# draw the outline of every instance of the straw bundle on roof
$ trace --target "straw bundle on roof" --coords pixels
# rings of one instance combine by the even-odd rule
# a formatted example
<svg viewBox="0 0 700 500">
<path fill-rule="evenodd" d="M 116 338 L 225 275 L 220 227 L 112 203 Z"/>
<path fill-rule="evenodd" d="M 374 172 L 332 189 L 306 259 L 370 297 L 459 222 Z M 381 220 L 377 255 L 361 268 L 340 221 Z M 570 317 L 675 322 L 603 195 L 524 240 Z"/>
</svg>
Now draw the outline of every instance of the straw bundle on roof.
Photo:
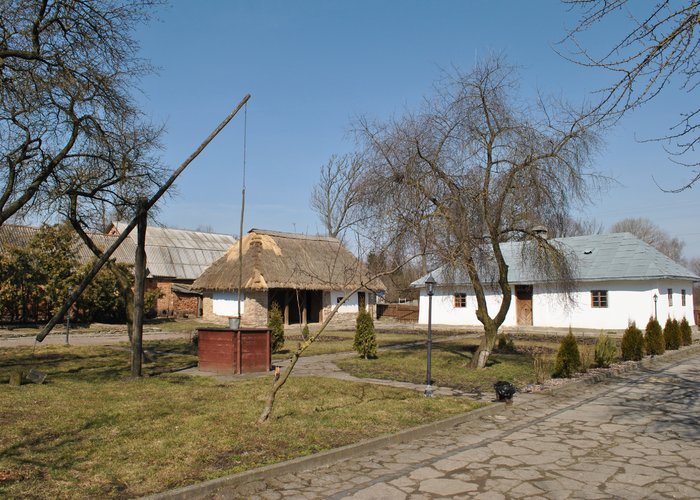
<svg viewBox="0 0 700 500">
<path fill-rule="evenodd" d="M 290 288 L 304 290 L 349 290 L 361 285 L 368 286 L 367 268 L 335 238 L 252 229 L 242 240 L 243 264 L 242 288 L 256 290 L 280 288 Z M 213 263 L 193 284 L 194 289 L 205 291 L 236 291 L 239 282 L 238 241 L 229 248 L 224 256 Z M 378 279 L 368 285 L 374 289 L 384 289 Z"/>
</svg>

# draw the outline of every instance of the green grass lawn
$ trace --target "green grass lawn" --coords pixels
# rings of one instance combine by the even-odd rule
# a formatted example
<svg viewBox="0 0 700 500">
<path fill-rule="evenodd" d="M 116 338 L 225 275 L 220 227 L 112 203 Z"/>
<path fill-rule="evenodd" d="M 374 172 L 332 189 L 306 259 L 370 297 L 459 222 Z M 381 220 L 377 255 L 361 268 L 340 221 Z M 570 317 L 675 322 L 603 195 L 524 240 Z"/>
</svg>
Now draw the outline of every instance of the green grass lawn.
<svg viewBox="0 0 700 500">
<path fill-rule="evenodd" d="M 167 373 L 169 369 L 190 364 L 194 359 L 191 345 L 184 341 L 145 342 L 145 348 L 155 353 L 154 362 L 144 365 L 145 378 L 129 380 L 127 345 L 108 347 L 79 347 L 47 346 L 0 349 L 0 497 L 29 498 L 124 498 L 144 495 L 336 447 L 469 411 L 478 404 L 464 399 L 442 397 L 429 399 L 411 391 L 319 378 L 292 378 L 279 394 L 272 420 L 261 426 L 254 422 L 262 409 L 272 376 L 222 383 L 206 378 Z M 47 384 L 12 387 L 7 384 L 10 370 L 34 367 L 48 374 Z"/>
<path fill-rule="evenodd" d="M 433 384 L 440 386 L 447 386 L 469 391 L 493 391 L 493 384 L 499 380 L 507 380 L 519 387 L 535 381 L 532 357 L 527 353 L 506 354 L 494 353 L 490 356 L 486 369 L 480 370 L 469 370 L 467 366 L 477 346 L 477 339 L 463 340 L 433 343 L 431 369 Z M 381 352 L 377 359 L 367 360 L 354 357 L 339 360 L 335 363 L 344 370 L 356 376 L 366 378 L 392 379 L 420 384 L 426 382 L 426 346 L 422 346 Z"/>
<path fill-rule="evenodd" d="M 323 334 L 305 351 L 304 356 L 345 352 L 349 352 L 353 351 L 353 346 L 354 332 L 350 331 L 330 331 Z M 393 333 L 377 332 L 377 344 L 381 348 L 416 342 L 421 343 L 425 343 L 426 339 L 426 333 L 407 332 Z M 279 352 L 273 354 L 273 359 L 284 359 L 289 357 L 299 342 L 298 338 L 294 337 L 285 339 L 284 348 Z M 434 339 L 439 339 L 447 336 L 447 334 L 434 334 Z M 293 330 L 285 332 L 286 337 L 297 334 Z"/>
</svg>

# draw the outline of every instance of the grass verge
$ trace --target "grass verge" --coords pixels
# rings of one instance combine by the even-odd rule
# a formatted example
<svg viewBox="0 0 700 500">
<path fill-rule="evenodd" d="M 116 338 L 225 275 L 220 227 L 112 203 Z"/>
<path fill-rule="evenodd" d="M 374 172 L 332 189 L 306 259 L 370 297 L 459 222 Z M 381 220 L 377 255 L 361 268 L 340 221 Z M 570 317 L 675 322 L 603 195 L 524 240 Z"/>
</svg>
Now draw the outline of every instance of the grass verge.
<svg viewBox="0 0 700 500">
<path fill-rule="evenodd" d="M 509 354 L 493 353 L 490 357 L 486 368 L 482 370 L 471 370 L 467 367 L 477 346 L 476 339 L 449 341 L 433 344 L 431 370 L 433 384 L 440 386 L 447 386 L 474 392 L 493 391 L 493 384 L 499 380 L 505 380 L 520 386 L 536 381 L 531 354 L 517 353 Z M 382 352 L 377 359 L 367 360 L 356 358 L 337 359 L 336 364 L 344 370 L 358 377 L 369 378 L 391 379 L 419 384 L 425 383 L 427 357 L 425 345 Z"/>
<path fill-rule="evenodd" d="M 145 347 L 156 354 L 154 361 L 144 366 L 147 377 L 136 381 L 128 378 L 128 351 L 125 346 L 99 347 L 40 346 L 34 353 L 31 348 L 0 349 L 0 381 L 6 381 L 12 369 L 34 367 L 48 374 L 46 385 L 0 386 L 1 411 L 0 418 L 0 497 L 43 498 L 127 498 L 149 494 L 340 446 L 469 411 L 478 404 L 457 398 L 425 398 L 411 391 L 319 378 L 292 378 L 279 395 L 273 420 L 262 426 L 255 424 L 272 378 L 267 377 L 222 383 L 201 377 L 162 373 L 192 361 L 193 353 L 185 342 L 146 342 Z"/>
</svg>

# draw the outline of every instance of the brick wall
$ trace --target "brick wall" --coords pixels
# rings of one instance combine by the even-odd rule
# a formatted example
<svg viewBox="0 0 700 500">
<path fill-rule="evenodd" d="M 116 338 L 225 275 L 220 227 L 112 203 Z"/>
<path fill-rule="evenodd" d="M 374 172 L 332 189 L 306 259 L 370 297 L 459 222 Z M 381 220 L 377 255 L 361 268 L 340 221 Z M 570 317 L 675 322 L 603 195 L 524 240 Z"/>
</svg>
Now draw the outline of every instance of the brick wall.
<svg viewBox="0 0 700 500">
<path fill-rule="evenodd" d="M 242 320 L 242 325 L 252 327 L 262 327 L 267 326 L 268 318 L 268 291 L 252 291 L 248 290 L 245 294 L 244 309 Z"/>
</svg>

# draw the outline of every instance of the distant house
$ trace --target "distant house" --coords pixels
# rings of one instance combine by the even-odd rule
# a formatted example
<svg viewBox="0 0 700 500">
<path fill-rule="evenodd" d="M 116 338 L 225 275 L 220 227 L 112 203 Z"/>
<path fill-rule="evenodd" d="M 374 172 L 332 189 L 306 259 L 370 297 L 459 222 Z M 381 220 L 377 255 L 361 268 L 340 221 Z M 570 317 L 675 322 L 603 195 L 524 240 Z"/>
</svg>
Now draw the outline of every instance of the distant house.
<svg viewBox="0 0 700 500">
<path fill-rule="evenodd" d="M 241 324 L 249 326 L 262 326 L 267 324 L 269 306 L 276 302 L 284 314 L 285 324 L 322 322 L 330 311 L 347 292 L 359 288 L 338 311 L 338 318 L 354 318 L 360 309 L 369 308 L 373 313 L 376 302 L 375 291 L 384 290 L 383 285 L 368 280 L 366 267 L 335 238 L 253 229 L 242 240 L 242 275 L 240 269 L 238 242 L 231 245 L 225 255 L 212 264 L 193 284 L 192 288 L 203 293 L 203 317 L 208 320 L 223 322 L 238 315 L 238 285 L 242 283 Z"/>
<path fill-rule="evenodd" d="M 575 268 L 576 282 L 572 296 L 573 302 L 569 303 L 554 283 L 544 279 L 521 261 L 522 243 L 513 242 L 502 244 L 502 250 L 509 268 L 509 281 L 513 290 L 512 302 L 503 326 L 569 327 L 599 329 L 625 329 L 632 320 L 643 328 L 651 316 L 656 315 L 662 326 L 668 317 L 680 319 L 685 317 L 691 324 L 696 323 L 693 312 L 693 283 L 700 281 L 699 277 L 629 233 L 619 233 L 552 239 L 568 254 Z M 476 299 L 466 273 L 441 268 L 431 273 L 437 282 L 433 298 L 432 321 L 437 324 L 480 326 L 475 314 Z M 426 325 L 428 316 L 428 299 L 424 276 L 412 284 L 421 289 L 419 322 Z M 502 301 L 502 295 L 496 286 L 491 285 L 487 297 L 489 313 L 494 315 Z"/>
<path fill-rule="evenodd" d="M 223 255 L 236 240 L 233 236 L 213 233 L 160 227 L 149 225 L 146 231 L 146 255 L 148 272 L 145 289 L 160 289 L 163 295 L 158 299 L 156 307 L 158 316 L 179 316 L 188 315 L 200 317 L 202 312 L 202 298 L 200 293 L 192 290 L 190 286 L 199 275 L 213 262 Z M 112 235 L 121 234 L 128 224 L 123 222 L 114 222 L 108 233 Z M 124 243 L 135 249 L 137 233 L 134 229 Z M 134 250 L 131 254 L 131 264 L 134 260 Z"/>
<path fill-rule="evenodd" d="M 13 247 L 18 248 L 27 247 L 35 236 L 40 230 L 40 228 L 22 225 L 4 224 L 0 228 L 0 251 Z M 116 262 L 133 265 L 136 246 L 128 239 L 118 247 L 113 255 Z M 74 251 L 79 263 L 83 264 L 91 261 L 95 257 L 91 250 L 84 244 L 80 238 L 76 235 L 74 241 L 75 248 Z M 88 234 L 92 240 L 100 249 L 104 250 L 111 246 L 116 240 L 117 236 L 99 233 L 91 232 Z"/>
</svg>

